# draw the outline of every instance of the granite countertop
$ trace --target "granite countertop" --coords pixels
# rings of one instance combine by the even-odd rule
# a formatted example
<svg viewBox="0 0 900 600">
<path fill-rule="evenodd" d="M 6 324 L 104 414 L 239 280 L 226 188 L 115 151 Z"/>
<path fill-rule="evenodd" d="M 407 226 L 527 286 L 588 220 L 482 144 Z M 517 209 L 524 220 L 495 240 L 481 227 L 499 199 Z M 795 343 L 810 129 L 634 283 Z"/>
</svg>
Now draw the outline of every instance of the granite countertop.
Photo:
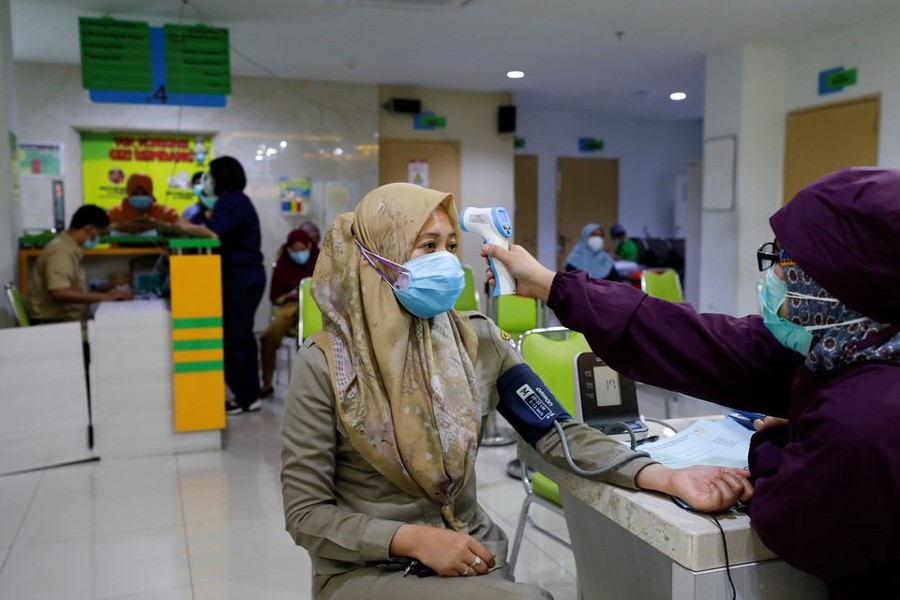
<svg viewBox="0 0 900 600">
<path fill-rule="evenodd" d="M 625 489 L 585 479 L 546 463 L 531 447 L 520 440 L 518 450 L 520 459 L 558 483 L 561 489 L 568 492 L 689 570 L 696 571 L 724 567 L 725 559 L 720 531 L 708 517 L 681 509 L 667 497 L 655 493 Z M 716 515 L 725 532 L 730 565 L 777 559 L 776 555 L 767 549 L 750 526 L 749 517 L 743 514 Z M 672 421 L 675 426 L 688 424 L 695 419 Z"/>
</svg>

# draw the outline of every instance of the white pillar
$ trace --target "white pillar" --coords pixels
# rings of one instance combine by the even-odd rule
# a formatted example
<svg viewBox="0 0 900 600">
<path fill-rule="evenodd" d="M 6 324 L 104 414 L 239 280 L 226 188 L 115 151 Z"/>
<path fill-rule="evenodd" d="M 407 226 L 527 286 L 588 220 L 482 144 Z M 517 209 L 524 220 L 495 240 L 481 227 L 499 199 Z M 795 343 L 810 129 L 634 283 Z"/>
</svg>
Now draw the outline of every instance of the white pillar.
<svg viewBox="0 0 900 600">
<path fill-rule="evenodd" d="M 756 266 L 755 251 L 760 243 L 773 239 L 767 218 L 780 207 L 782 194 L 785 114 L 785 50 L 780 46 L 750 44 L 706 57 L 704 140 L 732 135 L 737 138 L 734 209 L 727 211 L 703 210 L 701 217 L 700 296 L 699 310 L 741 315 L 757 312 L 756 286 L 759 276 Z"/>
<path fill-rule="evenodd" d="M 17 239 L 21 229 L 20 205 L 14 196 L 12 162 L 14 158 L 10 152 L 9 136 L 16 133 L 16 106 L 10 8 L 9 0 L 0 0 L 0 86 L 0 164 L 0 284 L 16 280 Z M 9 326 L 14 322 L 4 299 L 0 313 L 0 327 Z"/>
</svg>

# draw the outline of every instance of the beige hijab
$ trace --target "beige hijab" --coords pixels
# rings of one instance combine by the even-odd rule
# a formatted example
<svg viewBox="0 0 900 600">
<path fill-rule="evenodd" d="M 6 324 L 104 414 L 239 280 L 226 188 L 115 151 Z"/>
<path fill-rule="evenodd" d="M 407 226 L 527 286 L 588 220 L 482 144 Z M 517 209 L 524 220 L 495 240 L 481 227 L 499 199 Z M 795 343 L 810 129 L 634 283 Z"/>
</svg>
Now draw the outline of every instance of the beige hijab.
<svg viewBox="0 0 900 600">
<path fill-rule="evenodd" d="M 424 496 L 441 505 L 445 522 L 457 530 L 465 527 L 452 512 L 453 499 L 465 487 L 474 467 L 481 410 L 473 363 L 477 353 L 477 337 L 464 318 L 451 311 L 429 320 L 415 317 L 400 306 L 390 286 L 364 258 L 353 237 L 377 255 L 401 265 L 408 261 L 419 232 L 439 206 L 445 209 L 459 238 L 458 218 L 452 195 L 401 182 L 379 187 L 365 196 L 354 212 L 339 215 L 326 234 L 314 274 L 311 292 L 323 314 L 324 330 L 313 339 L 325 353 L 336 397 L 338 415 L 355 449 L 382 474 L 407 493 Z M 390 278 L 395 274 L 376 262 Z"/>
</svg>

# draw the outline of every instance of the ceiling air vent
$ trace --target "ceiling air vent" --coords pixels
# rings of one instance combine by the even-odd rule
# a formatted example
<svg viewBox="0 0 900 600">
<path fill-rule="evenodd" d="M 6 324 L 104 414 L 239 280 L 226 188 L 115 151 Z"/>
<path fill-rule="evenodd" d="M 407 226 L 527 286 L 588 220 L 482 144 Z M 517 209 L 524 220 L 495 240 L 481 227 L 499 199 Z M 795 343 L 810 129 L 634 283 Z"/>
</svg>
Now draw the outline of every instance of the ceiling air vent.
<svg viewBox="0 0 900 600">
<path fill-rule="evenodd" d="M 416 9 L 437 10 L 458 9 L 468 4 L 473 0 L 330 0 L 334 4 L 341 4 L 352 6 L 375 8 L 399 8 Z"/>
</svg>

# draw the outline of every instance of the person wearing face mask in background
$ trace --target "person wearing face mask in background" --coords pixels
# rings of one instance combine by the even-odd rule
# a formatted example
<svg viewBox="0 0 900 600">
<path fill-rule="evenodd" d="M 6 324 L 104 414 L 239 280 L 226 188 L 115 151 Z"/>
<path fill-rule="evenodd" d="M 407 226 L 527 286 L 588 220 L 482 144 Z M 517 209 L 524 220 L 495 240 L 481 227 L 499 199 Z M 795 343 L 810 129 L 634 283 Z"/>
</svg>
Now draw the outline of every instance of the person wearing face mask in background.
<svg viewBox="0 0 900 600">
<path fill-rule="evenodd" d="M 81 320 L 88 316 L 90 304 L 105 301 L 133 299 L 131 291 L 118 290 L 88 291 L 87 282 L 81 262 L 83 251 L 93 249 L 99 241 L 100 236 L 105 235 L 110 225 L 110 219 L 103 209 L 94 205 L 82 205 L 73 215 L 68 229 L 58 235 L 42 249 L 37 260 L 29 293 L 29 314 L 35 324 Z"/>
<path fill-rule="evenodd" d="M 126 185 L 127 196 L 123 199 L 121 204 L 110 208 L 109 215 L 113 228 L 117 231 L 128 233 L 143 233 L 154 229 L 157 223 L 176 223 L 179 219 L 178 214 L 173 208 L 157 203 L 153 195 L 153 183 L 151 178 L 145 174 L 135 173 L 128 178 Z"/>
<path fill-rule="evenodd" d="M 631 488 L 640 487 L 681 495 L 701 510 L 720 510 L 751 494 L 744 470 L 708 467 L 672 471 L 570 417 L 546 395 L 546 407 L 554 406 L 555 420 L 545 411 L 538 423 L 527 419 L 534 414 L 519 394 L 545 388 L 493 322 L 478 313 L 452 310 L 466 282 L 456 252 L 460 230 L 453 195 L 406 183 L 392 183 L 369 192 L 353 212 L 340 215 L 328 230 L 313 278 L 312 293 L 322 312 L 324 329 L 310 337 L 298 351 L 282 421 L 282 483 L 286 528 L 297 544 L 306 547 L 313 563 L 313 600 L 509 599 L 547 599 L 551 596 L 536 586 L 512 582 L 506 570 L 507 536 L 477 503 L 474 465 L 488 413 L 498 409 L 543 457 L 566 469 L 560 434 L 565 436 L 572 453 L 586 470 L 608 465 L 607 471 L 592 478 Z M 404 571 L 426 574 L 425 567 L 442 577 L 404 577 Z"/>
<path fill-rule="evenodd" d="M 253 330 L 256 311 L 264 293 L 266 278 L 261 249 L 261 232 L 258 214 L 251 200 L 244 192 L 247 182 L 245 171 L 238 160 L 230 156 L 224 156 L 211 161 L 209 171 L 202 177 L 204 204 L 211 208 L 212 214 L 208 225 L 195 225 L 183 220 L 181 224 L 190 234 L 220 239 L 222 279 L 224 368 L 226 383 L 234 395 L 234 401 L 226 402 L 226 413 L 232 415 L 257 411 L 261 408 L 260 396 L 259 359 L 256 337 Z"/>
<path fill-rule="evenodd" d="M 582 230 L 580 239 L 576 243 L 567 257 L 565 267 L 565 271 L 582 270 L 587 271 L 592 278 L 614 281 L 620 281 L 621 279 L 615 267 L 613 258 L 604 249 L 604 232 L 602 226 L 596 223 L 588 223 Z"/>
<path fill-rule="evenodd" d="M 260 353 L 262 376 L 261 396 L 266 397 L 273 393 L 272 381 L 275 368 L 277 351 L 287 331 L 297 326 L 299 319 L 299 285 L 302 280 L 312 276 L 319 253 L 318 247 L 311 236 L 302 229 L 298 228 L 290 232 L 285 242 L 278 250 L 270 284 L 270 299 L 273 309 L 273 317 L 264 333 L 260 336 Z"/>
<path fill-rule="evenodd" d="M 749 465 L 756 492 L 747 512 L 761 540 L 788 563 L 827 582 L 831 598 L 895 598 L 900 588 L 900 283 L 900 170 L 847 168 L 828 175 L 806 186 L 769 220 L 777 241 L 760 246 L 757 257 L 765 276 L 759 298 L 763 314 L 738 318 L 715 314 L 698 314 L 690 307 L 652 298 L 633 288 L 591 279 L 583 272 L 556 274 L 544 268 L 520 247 L 484 246 L 484 253 L 505 263 L 517 281 L 517 293 L 545 299 L 565 326 L 584 333 L 593 350 L 612 367 L 634 379 L 735 408 L 764 413 L 750 444 Z"/>
<path fill-rule="evenodd" d="M 192 177 L 191 182 L 191 188 L 198 201 L 185 209 L 182 213 L 181 218 L 195 225 L 208 225 L 211 214 L 211 209 L 213 201 L 203 193 L 203 171 L 196 171 Z"/>
</svg>

